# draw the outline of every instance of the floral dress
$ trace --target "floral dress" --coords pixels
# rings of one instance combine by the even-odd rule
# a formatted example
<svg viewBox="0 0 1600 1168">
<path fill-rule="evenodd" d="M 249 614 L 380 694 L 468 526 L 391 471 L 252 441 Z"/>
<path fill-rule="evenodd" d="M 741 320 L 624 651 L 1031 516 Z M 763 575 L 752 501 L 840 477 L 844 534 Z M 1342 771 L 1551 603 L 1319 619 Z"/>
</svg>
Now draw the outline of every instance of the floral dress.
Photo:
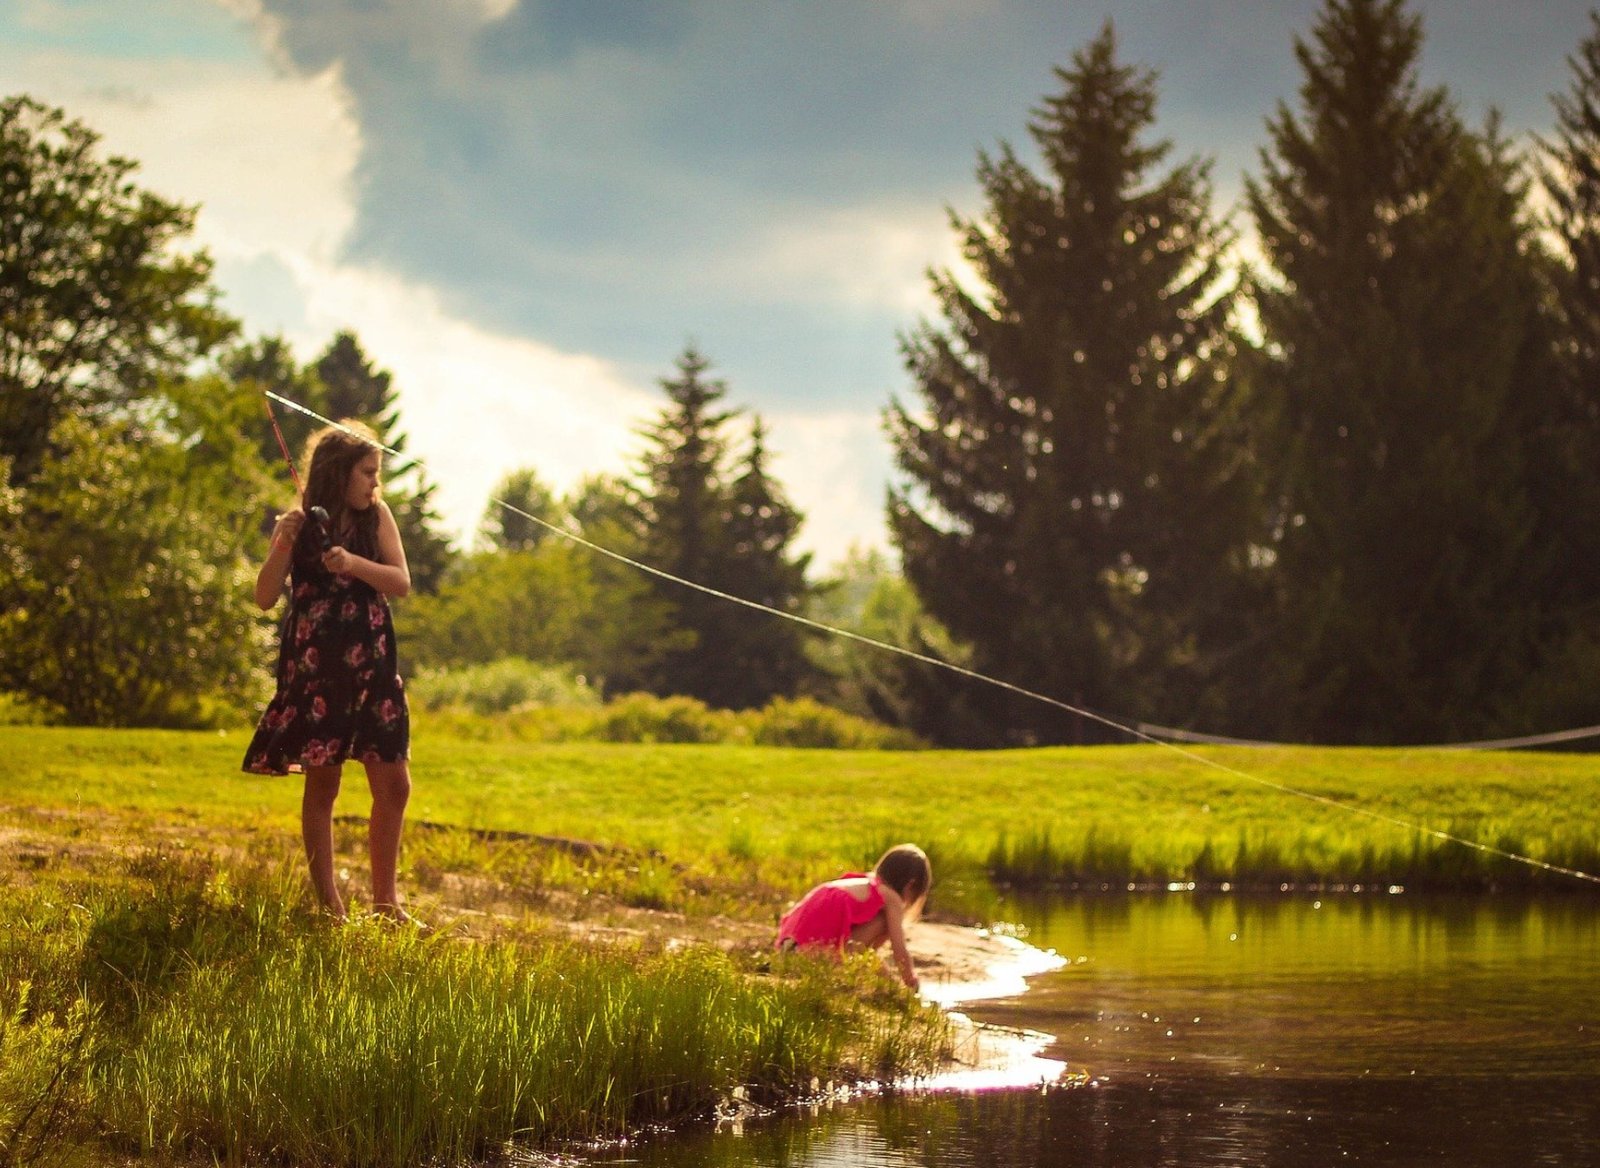
<svg viewBox="0 0 1600 1168">
<path fill-rule="evenodd" d="M 350 759 L 366 763 L 405 762 L 409 753 L 409 712 L 398 668 L 393 623 L 386 597 L 364 581 L 327 571 L 312 540 L 303 536 L 296 544 L 291 565 L 291 600 L 280 629 L 275 696 L 266 708 L 246 752 L 242 769 L 250 773 L 285 774 L 314 766 L 336 765 Z M 376 548 L 350 547 L 353 552 L 375 559 Z"/>
</svg>

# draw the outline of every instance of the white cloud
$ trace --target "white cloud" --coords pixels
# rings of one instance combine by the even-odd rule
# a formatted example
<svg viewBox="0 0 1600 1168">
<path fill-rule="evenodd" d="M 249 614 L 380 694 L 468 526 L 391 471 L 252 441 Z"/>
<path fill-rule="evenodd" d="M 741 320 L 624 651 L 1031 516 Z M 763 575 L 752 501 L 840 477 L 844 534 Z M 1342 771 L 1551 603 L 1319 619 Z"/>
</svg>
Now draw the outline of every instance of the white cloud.
<svg viewBox="0 0 1600 1168">
<path fill-rule="evenodd" d="M 567 490 L 586 474 L 626 471 L 640 444 L 635 429 L 664 405 L 658 391 L 604 360 L 489 331 L 452 312 L 435 291 L 374 266 L 352 264 L 342 252 L 357 219 L 357 166 L 363 146 L 362 129 L 337 65 L 309 77 L 274 68 L 266 56 L 257 62 L 129 59 L 66 52 L 0 53 L 6 86 L 60 106 L 101 133 L 105 150 L 137 160 L 139 184 L 200 209 L 194 240 L 214 253 L 226 305 L 245 314 L 247 333 L 282 333 L 303 361 L 317 354 L 340 328 L 354 331 L 373 362 L 394 374 L 409 454 L 424 462 L 449 533 L 464 542 L 471 539 L 496 481 L 509 470 L 531 465 L 556 490 Z M 769 417 L 775 473 L 808 517 L 799 541 L 824 568 L 855 543 L 882 545 L 881 485 L 887 459 L 874 417 L 841 413 L 820 417 L 797 414 Z M 808 228 L 776 228 L 770 240 L 770 264 L 751 263 L 751 274 L 822 279 L 851 300 L 902 307 L 919 296 L 920 265 L 929 253 L 924 224 L 893 211 L 825 213 Z M 253 0 L 230 0 L 232 10 L 267 35 Z M 458 0 L 477 15 L 493 16 L 497 0 Z"/>
<path fill-rule="evenodd" d="M 887 546 L 884 513 L 884 486 L 889 474 L 889 453 L 876 415 L 841 412 L 823 415 L 775 414 L 770 417 L 768 438 L 773 456 L 769 470 L 805 517 L 795 546 L 813 553 L 816 568 L 823 570 L 840 562 L 852 546 L 883 548 Z"/>
<path fill-rule="evenodd" d="M 264 67 L 243 70 L 235 63 L 185 62 L 180 70 L 165 61 L 88 58 L 56 52 L 34 54 L 5 64 L 12 90 L 20 88 L 64 109 L 102 135 L 104 149 L 136 160 L 139 184 L 182 203 L 200 205 L 195 240 L 220 257 L 249 257 L 264 254 L 333 255 L 355 221 L 352 191 L 360 134 L 334 70 L 308 79 L 279 75 Z"/>
<path fill-rule="evenodd" d="M 250 331 L 285 332 L 302 359 L 310 359 L 339 329 L 353 329 L 374 361 L 395 374 L 410 452 L 426 463 L 439 488 L 436 497 L 453 535 L 470 534 L 496 477 L 508 470 L 532 464 L 550 484 L 563 488 L 593 470 L 623 470 L 633 422 L 656 404 L 600 361 L 485 332 L 448 313 L 429 290 L 339 260 L 341 247 L 355 220 L 353 181 L 361 137 L 335 69 L 304 78 L 228 65 L 188 62 L 178 71 L 165 63 L 82 58 L 52 52 L 6 63 L 12 84 L 63 108 L 101 133 L 105 150 L 138 160 L 140 185 L 201 208 L 194 238 L 219 257 L 219 272 L 249 273 L 250 264 L 225 262 L 268 257 L 292 278 L 303 307 L 294 321 L 246 321 Z"/>
<path fill-rule="evenodd" d="M 860 309 L 884 310 L 897 316 L 927 312 L 932 306 L 925 269 L 954 266 L 961 258 L 943 210 L 921 201 L 912 205 L 886 204 L 836 207 L 794 208 L 770 217 L 748 247 L 726 254 L 702 273 L 702 279 L 753 298 L 791 294 L 792 289 L 804 289 L 806 297 Z"/>
<path fill-rule="evenodd" d="M 18 10 L 18 21 L 23 27 L 36 31 L 65 34 L 79 30 L 89 25 L 91 21 L 90 15 L 80 9 L 75 9 L 57 0 L 22 0 Z"/>
<path fill-rule="evenodd" d="M 455 5 L 480 22 L 487 22 L 502 19 L 517 7 L 518 0 L 452 0 Z"/>
<path fill-rule="evenodd" d="M 297 273 L 306 294 L 308 321 L 324 341 L 340 328 L 352 328 L 373 360 L 396 375 L 408 454 L 422 462 L 438 489 L 434 498 L 453 535 L 466 539 L 474 531 L 496 481 L 510 470 L 531 466 L 552 487 L 565 492 L 587 473 L 623 471 L 636 442 L 632 427 L 660 404 L 605 363 L 587 356 L 564 354 L 535 343 L 491 334 L 447 313 L 430 290 L 407 285 L 383 273 L 349 267 L 307 267 Z"/>
</svg>

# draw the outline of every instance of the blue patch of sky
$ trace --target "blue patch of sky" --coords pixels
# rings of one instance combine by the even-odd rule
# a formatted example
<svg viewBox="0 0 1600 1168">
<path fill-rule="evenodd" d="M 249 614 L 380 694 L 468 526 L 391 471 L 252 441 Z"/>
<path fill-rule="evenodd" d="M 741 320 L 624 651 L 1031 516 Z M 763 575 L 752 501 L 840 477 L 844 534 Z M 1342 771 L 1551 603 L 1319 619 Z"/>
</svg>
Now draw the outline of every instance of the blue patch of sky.
<svg viewBox="0 0 1600 1168">
<path fill-rule="evenodd" d="M 58 50 L 136 60 L 187 60 L 209 62 L 252 62 L 260 59 L 260 47 L 252 28 L 213 0 L 143 0 L 138 5 L 119 0 L 54 0 L 46 6 L 0 5 L 0 37 L 11 51 Z"/>
<path fill-rule="evenodd" d="M 518 70 L 531 63 L 562 62 L 580 52 L 598 48 L 653 49 L 676 44 L 689 33 L 694 19 L 691 6 L 682 3 L 649 4 L 631 0 L 524 0 L 502 18 L 485 27 L 479 38 L 479 61 L 491 70 Z"/>
</svg>

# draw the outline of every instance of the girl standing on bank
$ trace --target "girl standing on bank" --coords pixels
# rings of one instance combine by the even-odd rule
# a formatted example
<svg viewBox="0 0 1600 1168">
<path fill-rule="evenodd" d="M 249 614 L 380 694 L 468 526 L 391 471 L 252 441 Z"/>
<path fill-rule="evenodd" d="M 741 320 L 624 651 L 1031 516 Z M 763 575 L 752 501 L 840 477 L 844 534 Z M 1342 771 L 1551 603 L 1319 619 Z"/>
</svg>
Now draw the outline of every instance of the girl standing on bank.
<svg viewBox="0 0 1600 1168">
<path fill-rule="evenodd" d="M 269 554 L 258 575 L 254 597 L 263 610 L 271 610 L 289 582 L 291 599 L 281 627 L 275 693 L 244 756 L 244 771 L 269 775 L 303 771 L 302 829 L 312 884 L 323 906 L 338 920 L 346 916 L 333 868 L 332 814 L 346 759 L 363 763 L 373 800 L 369 831 L 373 910 L 397 920 L 409 920 L 397 901 L 396 870 L 404 813 L 410 793 L 408 707 L 398 668 L 394 631 L 387 598 L 407 595 L 410 577 L 396 520 L 379 495 L 382 449 L 374 432 L 357 422 L 346 421 L 313 434 L 308 445 L 306 484 L 300 506 L 281 515 L 275 527 Z"/>
</svg>

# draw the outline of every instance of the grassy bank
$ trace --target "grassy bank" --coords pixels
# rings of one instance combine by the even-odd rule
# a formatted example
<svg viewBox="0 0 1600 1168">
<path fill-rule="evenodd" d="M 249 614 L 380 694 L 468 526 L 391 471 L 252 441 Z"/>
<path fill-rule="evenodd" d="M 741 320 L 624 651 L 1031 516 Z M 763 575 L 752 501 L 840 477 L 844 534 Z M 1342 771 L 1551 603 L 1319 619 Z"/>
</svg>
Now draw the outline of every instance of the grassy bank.
<svg viewBox="0 0 1600 1168">
<path fill-rule="evenodd" d="M 940 1016 L 918 1007 L 866 959 L 853 964 L 774 962 L 768 947 L 777 912 L 805 883 L 869 861 L 886 843 L 911 838 L 930 848 L 937 873 L 932 914 L 982 920 L 997 882 L 1108 884 L 1185 881 L 1593 891 L 1593 887 L 1372 817 L 1392 817 L 1588 872 L 1600 868 L 1600 823 L 1592 760 L 1584 756 L 1403 751 L 1098 748 L 985 753 L 809 750 L 704 745 L 538 744 L 450 737 L 423 719 L 417 730 L 415 789 L 401 872 L 410 906 L 439 928 L 430 937 L 369 922 L 333 929 L 309 910 L 297 855 L 298 781 L 238 774 L 245 735 L 6 727 L 0 791 L 0 1168 L 46 1160 L 63 1145 L 113 1153 L 305 1164 L 416 1164 L 494 1159 L 505 1147 L 593 1137 L 704 1111 L 740 1089 L 781 1098 L 820 1080 L 910 1072 L 936 1062 L 946 1037 Z M 358 903 L 365 891 L 362 777 L 353 769 L 338 828 L 339 867 Z"/>
<path fill-rule="evenodd" d="M 426 934 L 366 918 L 341 929 L 309 911 L 297 864 L 136 849 L 125 854 L 33 865 L 32 879 L 6 882 L 0 903 L 0 1164 L 45 1163 L 73 1144 L 89 1161 L 116 1154 L 316 1165 L 409 1165 L 492 1161 L 509 1147 L 593 1139 L 705 1112 L 739 1092 L 780 1099 L 805 1091 L 813 1081 L 902 1074 L 935 1066 L 947 1040 L 944 1020 L 880 975 L 869 958 L 842 965 L 699 946 L 582 942 L 530 915 L 501 915 L 493 926 Z"/>
<path fill-rule="evenodd" d="M 830 751 L 727 746 L 488 742 L 432 734 L 425 720 L 417 727 L 411 819 L 509 837 L 501 846 L 412 832 L 406 858 L 430 878 L 465 862 L 523 882 L 573 888 L 592 886 L 657 907 L 749 914 L 769 921 L 776 905 L 808 882 L 871 859 L 885 843 L 911 838 L 929 848 L 946 891 L 954 878 L 978 896 L 988 879 L 1019 883 L 1227 881 L 1237 885 L 1376 882 L 1417 888 L 1574 887 L 1576 882 L 1371 816 L 1383 816 L 1587 872 L 1600 868 L 1600 805 L 1594 798 L 1595 760 L 1585 755 L 1394 750 L 1209 748 L 1189 754 L 1152 746 L 993 752 Z M 56 816 L 115 814 L 172 836 L 222 828 L 293 837 L 298 807 L 296 781 L 239 775 L 244 735 L 9 727 L 4 730 L 9 766 L 0 780 L 0 806 L 49 809 Z M 571 838 L 603 845 L 619 862 L 574 864 L 570 856 L 517 847 L 516 834 Z M 355 770 L 343 810 L 365 813 L 363 782 Z M 1370 814 L 1286 794 L 1273 785 L 1293 788 Z"/>
</svg>

